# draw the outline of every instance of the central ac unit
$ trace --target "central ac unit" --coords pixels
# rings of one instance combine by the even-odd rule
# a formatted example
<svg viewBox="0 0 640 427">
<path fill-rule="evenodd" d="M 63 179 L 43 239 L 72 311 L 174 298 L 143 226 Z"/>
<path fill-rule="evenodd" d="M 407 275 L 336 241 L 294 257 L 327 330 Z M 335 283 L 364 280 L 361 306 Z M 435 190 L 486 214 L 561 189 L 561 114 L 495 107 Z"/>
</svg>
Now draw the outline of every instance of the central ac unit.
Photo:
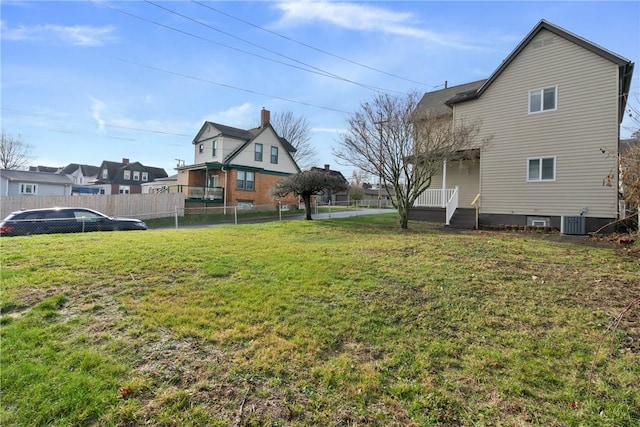
<svg viewBox="0 0 640 427">
<path fill-rule="evenodd" d="M 561 234 L 570 235 L 586 235 L 586 218 L 583 216 L 561 216 Z"/>
</svg>

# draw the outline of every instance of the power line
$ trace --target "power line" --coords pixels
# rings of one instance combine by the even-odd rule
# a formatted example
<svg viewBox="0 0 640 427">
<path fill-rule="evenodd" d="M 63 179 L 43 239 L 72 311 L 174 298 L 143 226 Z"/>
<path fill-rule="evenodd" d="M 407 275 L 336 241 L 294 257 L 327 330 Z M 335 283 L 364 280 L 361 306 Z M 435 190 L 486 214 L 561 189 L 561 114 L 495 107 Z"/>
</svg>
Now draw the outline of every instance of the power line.
<svg viewBox="0 0 640 427">
<path fill-rule="evenodd" d="M 310 68 L 310 69 L 315 70 L 321 75 L 357 85 L 367 89 L 378 91 L 395 92 L 395 91 L 361 83 L 354 81 L 325 70 L 283 54 L 276 51 L 242 38 L 193 18 L 170 9 L 155 3 L 149 0 L 143 0 L 147 3 L 173 14 L 230 37 L 273 54 Z M 282 63 L 287 66 L 291 64 Z"/>
<path fill-rule="evenodd" d="M 131 127 L 116 125 L 105 123 L 105 127 L 137 131 L 173 136 L 188 137 L 192 137 L 193 135 L 169 132 L 157 130 Z M 54 115 L 32 113 L 1 107 L 0 110 L 9 113 L 16 115 L 20 115 L 28 117 L 47 117 L 56 119 Z M 53 129 L 46 129 L 50 131 L 62 133 L 77 134 L 76 132 Z M 94 125 L 94 122 L 81 121 L 73 121 L 74 123 Z M 106 138 L 119 139 L 124 139 L 114 137 L 102 136 Z M 65 124 L 70 121 L 65 120 Z"/>
<path fill-rule="evenodd" d="M 271 30 L 265 28 L 242 19 L 225 12 L 206 4 L 204 4 L 196 0 L 192 0 L 190 1 L 210 10 L 238 21 L 289 41 L 327 55 L 347 62 L 388 76 L 429 87 L 433 86 L 425 83 L 410 79 L 391 73 L 369 66 L 341 56 L 316 47 L 289 37 Z"/>
<path fill-rule="evenodd" d="M 98 3 L 94 2 L 98 5 L 157 26 L 203 41 L 248 55 L 296 69 L 356 85 L 366 89 L 381 92 L 388 92 L 401 93 L 390 89 L 379 88 L 375 86 L 363 84 L 340 76 L 286 56 L 252 43 L 248 41 L 232 35 L 209 25 L 149 1 L 147 3 L 206 27 L 260 48 L 290 60 L 301 64 L 308 68 L 301 67 L 285 62 L 264 56 L 222 43 L 155 21 L 114 7 L 103 3 Z"/>
<path fill-rule="evenodd" d="M 271 95 L 256 91 L 218 82 L 173 71 L 150 65 L 145 64 L 130 60 L 113 56 L 107 56 L 113 59 L 145 68 L 193 80 L 212 84 L 231 89 L 250 93 L 256 95 L 263 96 L 310 107 L 317 108 L 340 113 L 350 114 L 350 112 L 330 107 L 322 106 L 273 95 Z"/>
</svg>

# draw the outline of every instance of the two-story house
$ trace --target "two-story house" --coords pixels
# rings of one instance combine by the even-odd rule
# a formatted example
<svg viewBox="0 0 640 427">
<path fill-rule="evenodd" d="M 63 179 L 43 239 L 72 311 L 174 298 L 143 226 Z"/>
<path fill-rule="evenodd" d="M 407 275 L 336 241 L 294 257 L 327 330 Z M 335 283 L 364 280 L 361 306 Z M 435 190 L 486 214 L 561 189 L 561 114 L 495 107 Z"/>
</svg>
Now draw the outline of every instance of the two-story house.
<svg viewBox="0 0 640 427">
<path fill-rule="evenodd" d="M 96 179 L 89 184 L 100 189 L 100 194 L 140 194 L 142 190 L 141 184 L 153 181 L 159 178 L 166 178 L 167 174 L 165 170 L 161 168 L 145 166 L 138 162 L 130 162 L 128 158 L 123 158 L 122 162 L 104 161 L 100 164 L 98 175 Z"/>
<path fill-rule="evenodd" d="M 247 208 L 259 205 L 273 204 L 274 200 L 268 194 L 270 188 L 284 177 L 301 171 L 292 156 L 295 149 L 287 140 L 279 136 L 270 123 L 270 112 L 264 108 L 261 112 L 261 127 L 246 130 L 206 121 L 192 141 L 194 148 L 194 164 L 176 167 L 178 187 L 185 193 L 187 203 L 196 204 L 212 204 L 222 206 L 239 206 Z M 294 197 L 286 203 L 296 203 Z"/>
<path fill-rule="evenodd" d="M 72 163 L 57 171 L 58 174 L 66 175 L 73 183 L 72 194 L 76 195 L 89 194 L 96 194 L 100 192 L 100 187 L 88 185 L 97 180 L 100 168 L 96 166 Z"/>
<path fill-rule="evenodd" d="M 446 210 L 446 221 L 455 226 L 456 217 L 471 208 L 479 226 L 543 226 L 561 229 L 568 234 L 582 234 L 596 231 L 617 219 L 619 211 L 617 162 L 619 134 L 631 81 L 634 64 L 627 59 L 552 24 L 542 19 L 488 79 L 425 94 L 418 109 L 423 114 L 430 112 L 448 115 L 453 123 L 480 119 L 482 123 L 479 139 L 491 135 L 491 142 L 471 156 L 445 164 L 442 173 L 434 177 L 432 186 L 414 206 L 411 218 L 428 220 L 442 217 L 428 200 L 441 191 L 442 197 L 436 198 Z"/>
</svg>

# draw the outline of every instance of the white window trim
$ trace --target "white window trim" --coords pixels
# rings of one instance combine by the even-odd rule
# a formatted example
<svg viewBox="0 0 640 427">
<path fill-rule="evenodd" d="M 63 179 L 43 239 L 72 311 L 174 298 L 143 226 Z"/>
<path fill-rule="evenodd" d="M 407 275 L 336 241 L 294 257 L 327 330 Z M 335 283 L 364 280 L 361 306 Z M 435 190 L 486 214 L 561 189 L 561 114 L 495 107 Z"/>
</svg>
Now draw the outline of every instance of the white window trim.
<svg viewBox="0 0 640 427">
<path fill-rule="evenodd" d="M 554 86 L 550 86 L 529 90 L 528 95 L 528 114 L 538 114 L 552 111 L 556 111 L 558 107 L 558 86 L 556 85 Z M 544 109 L 544 90 L 548 89 L 554 89 L 554 109 Z M 536 93 L 534 92 L 539 92 L 541 97 L 541 109 L 538 111 L 531 111 L 531 99 L 532 93 Z"/>
<path fill-rule="evenodd" d="M 36 195 L 37 193 L 37 189 L 38 185 L 37 184 L 27 183 L 20 183 L 19 186 L 19 194 L 24 195 Z M 31 188 L 33 190 L 30 192 L 24 191 L 27 186 Z"/>
<path fill-rule="evenodd" d="M 148 172 L 142 172 L 142 181 L 148 181 Z"/>
<path fill-rule="evenodd" d="M 131 172 L 130 170 L 126 170 L 124 171 L 123 172 L 123 179 L 127 180 L 131 180 Z"/>
<path fill-rule="evenodd" d="M 534 182 L 532 183 L 541 182 L 556 182 L 556 173 L 557 163 L 556 156 L 541 156 L 539 157 L 531 157 L 527 158 L 526 163 L 526 178 L 527 182 Z M 553 179 L 542 179 L 542 161 L 545 159 L 553 159 Z M 529 168 L 531 160 L 539 160 L 540 162 L 539 179 L 530 179 Z"/>
<path fill-rule="evenodd" d="M 140 172 L 138 171 L 133 171 L 133 180 L 140 181 Z"/>
</svg>

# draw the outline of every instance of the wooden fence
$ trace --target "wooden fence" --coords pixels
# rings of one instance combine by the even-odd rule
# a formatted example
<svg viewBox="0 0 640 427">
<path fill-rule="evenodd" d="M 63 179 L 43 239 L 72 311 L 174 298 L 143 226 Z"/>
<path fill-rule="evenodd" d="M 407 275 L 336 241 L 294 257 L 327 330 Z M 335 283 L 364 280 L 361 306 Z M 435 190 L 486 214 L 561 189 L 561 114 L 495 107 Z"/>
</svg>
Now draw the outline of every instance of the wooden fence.
<svg viewBox="0 0 640 427">
<path fill-rule="evenodd" d="M 24 209 L 59 207 L 83 207 L 93 209 L 110 216 L 131 217 L 141 219 L 168 217 L 175 215 L 176 208 L 183 213 L 185 201 L 183 193 L 155 193 L 151 194 L 133 194 L 99 195 L 45 196 L 0 196 L 0 219 L 3 219 L 12 212 Z"/>
</svg>

